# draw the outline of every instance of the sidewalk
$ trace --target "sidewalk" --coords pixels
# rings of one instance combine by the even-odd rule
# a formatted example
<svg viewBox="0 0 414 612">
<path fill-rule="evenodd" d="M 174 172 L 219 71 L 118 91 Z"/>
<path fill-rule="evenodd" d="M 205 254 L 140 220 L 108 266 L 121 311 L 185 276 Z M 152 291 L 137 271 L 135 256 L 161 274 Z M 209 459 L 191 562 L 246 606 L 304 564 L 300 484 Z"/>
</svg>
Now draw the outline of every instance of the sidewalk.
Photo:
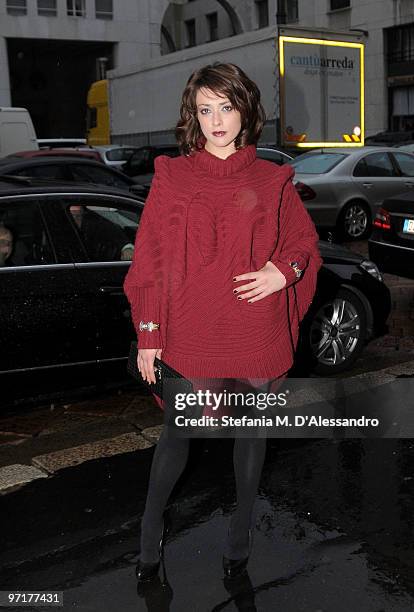
<svg viewBox="0 0 414 612">
<path fill-rule="evenodd" d="M 0 417 L 0 492 L 25 483 L 37 478 L 43 478 L 61 469 L 87 461 L 126 452 L 132 452 L 153 446 L 157 441 L 164 414 L 156 407 L 151 395 L 140 395 L 140 388 L 76 402 L 72 404 L 42 406 L 23 413 Z"/>
</svg>

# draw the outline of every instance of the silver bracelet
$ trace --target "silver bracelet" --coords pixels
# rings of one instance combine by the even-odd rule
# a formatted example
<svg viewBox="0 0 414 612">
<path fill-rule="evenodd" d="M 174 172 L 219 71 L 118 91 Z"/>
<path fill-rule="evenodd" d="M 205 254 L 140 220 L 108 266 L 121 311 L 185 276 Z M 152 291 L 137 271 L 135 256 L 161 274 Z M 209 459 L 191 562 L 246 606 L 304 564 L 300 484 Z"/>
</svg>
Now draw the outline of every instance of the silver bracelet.
<svg viewBox="0 0 414 612">
<path fill-rule="evenodd" d="M 142 321 L 141 321 L 139 325 L 139 331 L 147 331 L 151 332 L 155 330 L 159 329 L 159 324 L 152 321 L 150 321 L 146 323 Z"/>
<path fill-rule="evenodd" d="M 299 266 L 298 262 L 294 261 L 295 262 L 291 262 L 290 265 L 292 267 L 295 272 L 297 278 L 300 278 L 302 274 L 303 270 L 299 268 Z"/>
</svg>

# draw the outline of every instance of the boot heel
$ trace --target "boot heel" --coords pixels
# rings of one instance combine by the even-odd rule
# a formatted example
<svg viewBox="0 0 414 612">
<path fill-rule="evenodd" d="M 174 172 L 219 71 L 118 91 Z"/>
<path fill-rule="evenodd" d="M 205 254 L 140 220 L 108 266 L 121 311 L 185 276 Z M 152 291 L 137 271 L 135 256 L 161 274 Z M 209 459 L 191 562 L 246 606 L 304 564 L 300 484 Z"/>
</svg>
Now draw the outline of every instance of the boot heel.
<svg viewBox="0 0 414 612">
<path fill-rule="evenodd" d="M 154 563 L 146 563 L 139 560 L 137 564 L 135 569 L 136 577 L 138 582 L 145 582 L 149 581 L 155 577 L 158 573 L 160 566 L 162 560 L 163 563 L 164 552 L 164 548 L 166 540 L 167 535 L 169 531 L 170 527 L 168 518 L 164 516 L 162 533 L 159 544 L 159 560 Z M 165 577 L 165 566 L 164 568 L 164 579 Z"/>
<path fill-rule="evenodd" d="M 234 578 L 240 575 L 244 571 L 247 566 L 251 551 L 252 545 L 252 532 L 251 527 L 248 532 L 248 537 L 249 541 L 248 548 L 249 551 L 247 556 L 243 558 L 239 559 L 231 559 L 223 555 L 223 568 L 225 577 L 230 578 Z"/>
</svg>

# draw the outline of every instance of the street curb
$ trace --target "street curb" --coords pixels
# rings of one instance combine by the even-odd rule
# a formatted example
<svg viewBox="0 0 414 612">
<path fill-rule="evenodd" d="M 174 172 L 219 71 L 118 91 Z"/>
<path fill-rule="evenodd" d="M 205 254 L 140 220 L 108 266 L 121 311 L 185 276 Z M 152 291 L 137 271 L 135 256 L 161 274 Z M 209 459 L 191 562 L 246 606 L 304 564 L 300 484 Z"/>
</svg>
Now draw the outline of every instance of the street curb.
<svg viewBox="0 0 414 612">
<path fill-rule="evenodd" d="M 16 464 L 0 467 L 0 495 L 8 492 L 39 478 L 47 478 L 68 467 L 74 467 L 86 462 L 150 448 L 154 446 L 155 434 L 152 434 L 152 441 L 149 436 L 144 436 L 138 433 L 128 433 L 108 438 L 36 456 L 31 459 L 31 465 Z"/>
<path fill-rule="evenodd" d="M 5 490 L 16 486 L 23 485 L 40 478 L 47 478 L 48 474 L 34 466 L 18 464 L 10 465 L 0 468 L 0 494 Z"/>
<path fill-rule="evenodd" d="M 126 433 L 112 438 L 108 438 L 85 444 L 33 457 L 32 464 L 50 474 L 52 474 L 68 467 L 73 467 L 82 463 L 96 459 L 109 457 L 118 454 L 122 454 L 148 448 L 153 445 L 141 435 L 136 433 Z"/>
</svg>

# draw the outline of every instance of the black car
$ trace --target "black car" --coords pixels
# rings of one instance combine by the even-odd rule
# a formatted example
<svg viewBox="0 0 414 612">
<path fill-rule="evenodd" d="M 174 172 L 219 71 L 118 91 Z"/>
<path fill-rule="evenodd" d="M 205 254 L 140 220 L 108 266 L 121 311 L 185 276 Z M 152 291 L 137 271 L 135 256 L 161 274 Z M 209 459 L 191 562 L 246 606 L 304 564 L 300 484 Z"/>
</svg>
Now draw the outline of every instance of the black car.
<svg viewBox="0 0 414 612">
<path fill-rule="evenodd" d="M 48 398 L 81 388 L 122 384 L 130 380 L 126 372 L 126 363 L 130 342 L 135 336 L 128 302 L 123 290 L 123 282 L 132 258 L 136 232 L 145 200 L 119 190 L 93 186 L 39 182 L 13 183 L 10 177 L 5 180 L 0 177 L 0 308 L 1 322 L 0 384 L 2 405 Z M 390 307 L 389 291 L 382 282 L 375 266 L 358 255 L 335 245 L 321 242 L 324 263 L 319 276 L 317 296 L 302 326 L 300 355 L 322 374 L 335 373 L 350 366 L 362 349 L 366 340 L 383 331 Z"/>
<path fill-rule="evenodd" d="M 122 165 L 120 169 L 128 176 L 134 178 L 136 182 L 147 186 L 151 181 L 155 170 L 154 167 L 154 161 L 157 156 L 162 155 L 167 155 L 171 157 L 176 157 L 181 154 L 177 145 L 151 145 L 141 147 L 130 157 L 126 163 Z"/>
<path fill-rule="evenodd" d="M 62 182 L 83 182 L 109 186 L 129 191 L 131 187 L 135 189 L 136 182 L 115 169 L 110 168 L 99 162 L 75 157 L 68 157 L 55 155 L 50 157 L 20 158 L 4 158 L 0 159 L 0 176 L 5 175 L 36 178 L 43 179 L 51 179 Z"/>
<path fill-rule="evenodd" d="M 414 138 L 414 132 L 411 130 L 406 130 L 402 131 L 398 131 L 394 132 L 390 131 L 383 131 L 371 136 L 365 137 L 365 142 L 364 140 L 366 146 L 398 146 L 402 144 L 406 144 Z"/>
<path fill-rule="evenodd" d="M 391 309 L 391 300 L 390 293 L 375 263 L 352 251 L 335 243 L 320 240 L 319 247 L 324 264 L 319 272 L 317 290 L 313 302 L 301 326 L 301 333 L 297 361 L 302 366 L 305 361 L 307 371 L 310 367 L 318 374 L 325 376 L 345 371 L 353 364 L 361 353 L 366 342 L 373 338 L 384 334 L 387 330 L 386 322 Z"/>
<path fill-rule="evenodd" d="M 414 197 L 411 191 L 401 195 L 386 199 L 377 213 L 373 225 L 373 231 L 368 243 L 370 257 L 382 271 L 414 278 Z"/>
<path fill-rule="evenodd" d="M 134 177 L 134 179 L 143 191 L 140 195 L 147 195 L 151 186 L 151 182 L 154 172 L 154 160 L 158 155 L 165 154 L 174 157 L 180 154 L 177 146 L 171 145 L 169 146 L 147 147 L 143 147 L 129 158 L 129 160 L 120 168 L 129 176 Z M 292 155 L 272 145 L 257 146 L 257 157 L 263 159 L 270 161 L 280 166 L 290 162 L 295 158 Z"/>
</svg>

